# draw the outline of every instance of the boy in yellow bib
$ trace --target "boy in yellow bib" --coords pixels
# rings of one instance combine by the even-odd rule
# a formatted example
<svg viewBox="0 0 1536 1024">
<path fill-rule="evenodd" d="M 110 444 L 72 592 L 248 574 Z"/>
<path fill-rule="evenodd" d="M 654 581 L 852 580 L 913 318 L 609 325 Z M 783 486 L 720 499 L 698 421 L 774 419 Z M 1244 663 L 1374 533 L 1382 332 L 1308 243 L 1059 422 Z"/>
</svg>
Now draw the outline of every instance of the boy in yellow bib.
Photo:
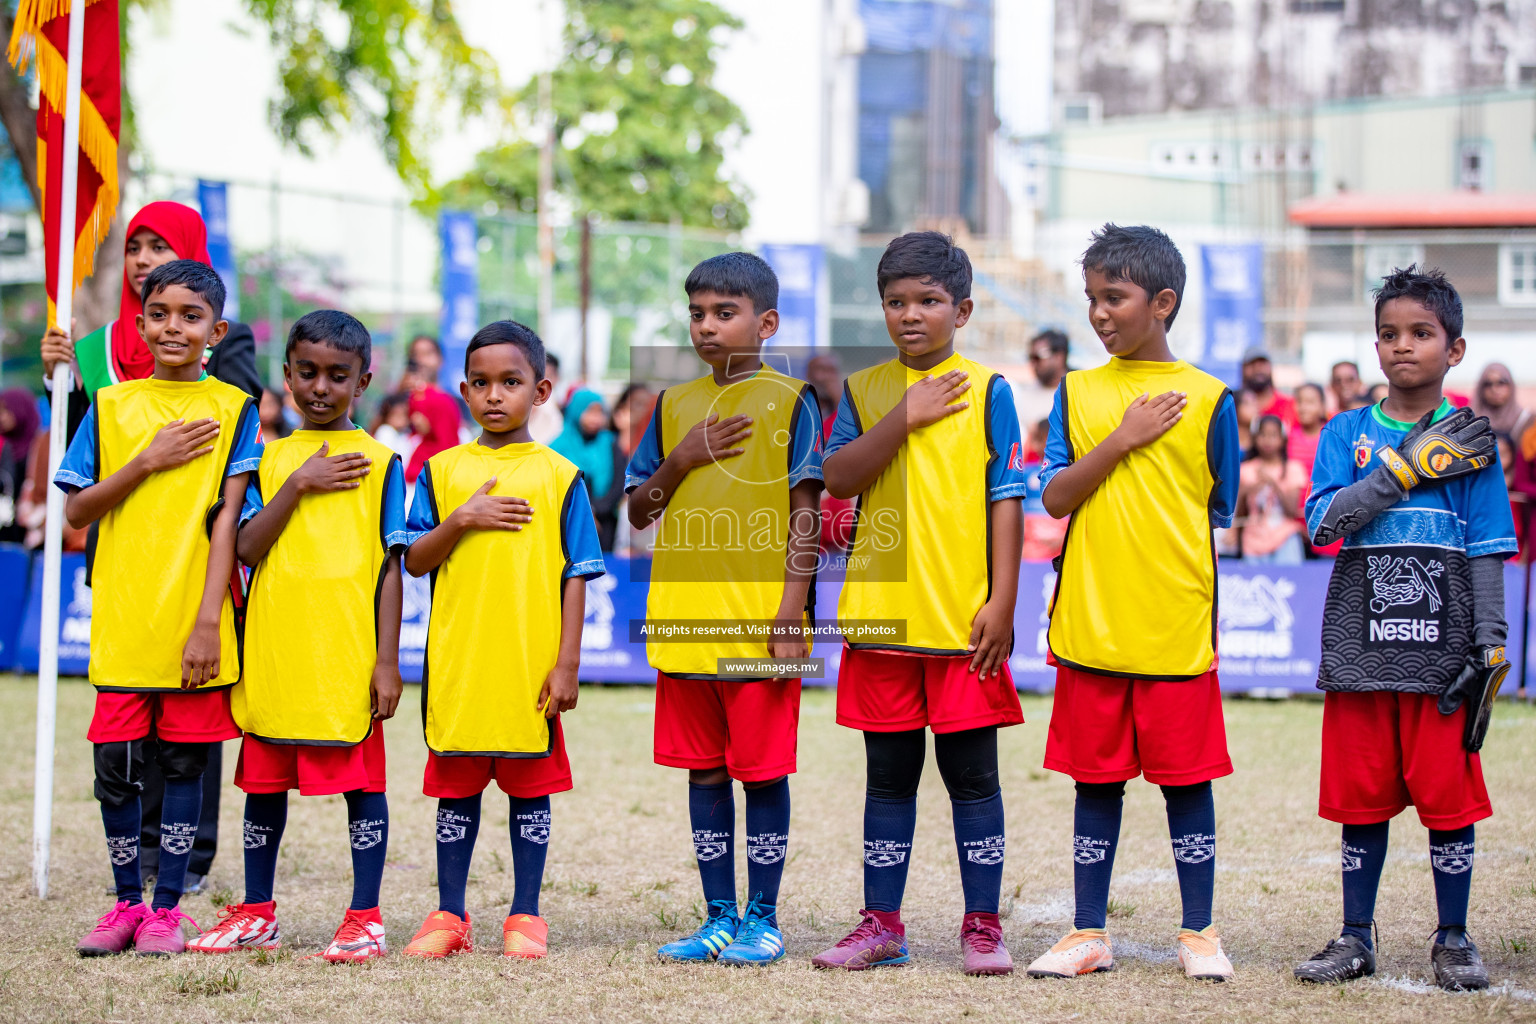
<svg viewBox="0 0 1536 1024">
<path fill-rule="evenodd" d="M 243 491 L 261 456 L 257 412 L 246 393 L 202 374 L 201 354 L 228 329 L 221 316 L 225 294 L 218 275 L 204 264 L 179 259 L 159 266 L 146 278 L 138 327 L 156 362 L 152 377 L 101 388 L 63 460 L 54 482 L 69 493 L 65 515 L 76 529 L 101 522 L 94 560 L 90 679 L 99 691 L 88 738 L 94 745 L 95 775 L 118 901 L 77 947 L 83 957 L 122 952 L 132 945 L 139 954 L 164 955 L 183 951 L 182 924 L 191 920 L 177 908 L 199 819 L 209 744 L 240 734 L 229 714 L 228 689 L 241 677 L 230 585 L 235 565 L 235 535 Z M 160 857 L 152 907 L 144 906 L 138 860 L 143 740 L 153 734 L 159 741 L 157 760 L 165 776 Z"/>
<path fill-rule="evenodd" d="M 245 733 L 234 781 L 247 794 L 244 827 L 245 897 L 221 909 L 219 923 L 188 943 L 193 952 L 222 953 L 280 945 L 272 890 L 291 788 L 305 795 L 345 794 L 354 874 L 352 904 L 322 958 L 332 962 L 362 961 L 385 955 L 385 935 L 378 904 L 389 830 L 382 720 L 391 717 L 399 700 L 398 644 L 402 591 L 399 554 L 407 542 L 403 472 L 399 458 L 352 423 L 348 411 L 370 382 L 371 341 L 365 326 L 345 312 L 322 309 L 299 318 L 288 336 L 283 373 L 304 421 L 301 429 L 268 445 L 245 499 L 236 553 L 253 568 L 243 641 L 244 675 L 232 693 L 232 712 Z"/>
<path fill-rule="evenodd" d="M 408 521 L 412 539 L 404 566 L 414 577 L 431 573 L 433 597 L 422 683 L 422 712 L 428 755 L 423 792 L 439 799 L 436 827 L 439 905 L 403 952 L 432 959 L 471 951 L 472 940 L 465 899 L 470 862 L 480 822 L 482 793 L 493 779 L 509 799 L 514 881 L 513 904 L 503 926 L 504 955 L 538 959 L 546 954 L 548 929 L 538 903 L 550 830 L 550 795 L 573 787 L 558 713 L 575 708 L 586 580 L 603 575 L 604 565 L 588 495 L 579 470 L 568 460 L 532 439 L 528 426 L 532 410 L 551 396 L 543 342 L 533 331 L 509 320 L 483 327 L 469 342 L 461 392 L 482 432 L 477 440 L 433 455 L 418 478 Z"/>
<path fill-rule="evenodd" d="M 1231 773 L 1216 668 L 1216 565 L 1212 529 L 1230 526 L 1238 487 L 1239 448 L 1235 404 L 1223 382 L 1172 356 L 1166 336 L 1179 308 L 1186 275 L 1183 258 L 1168 236 L 1153 228 L 1105 226 L 1082 257 L 1090 323 L 1112 359 L 1103 367 L 1069 373 L 1057 389 L 1041 478 L 1044 507 L 1056 518 L 1072 515 L 1061 557 L 1048 639 L 1058 674 L 1044 765 L 1076 780 L 1073 852 L 1076 904 L 1075 929 L 1029 967 L 1032 977 L 1071 977 L 1113 967 L 1106 925 L 1109 882 L 1118 840 L 1125 782 L 1141 774 L 1163 790 L 1183 908 L 1177 951 L 1188 977 L 1220 981 L 1233 973 L 1211 919 L 1215 874 L 1215 816 L 1211 780 Z"/>
</svg>

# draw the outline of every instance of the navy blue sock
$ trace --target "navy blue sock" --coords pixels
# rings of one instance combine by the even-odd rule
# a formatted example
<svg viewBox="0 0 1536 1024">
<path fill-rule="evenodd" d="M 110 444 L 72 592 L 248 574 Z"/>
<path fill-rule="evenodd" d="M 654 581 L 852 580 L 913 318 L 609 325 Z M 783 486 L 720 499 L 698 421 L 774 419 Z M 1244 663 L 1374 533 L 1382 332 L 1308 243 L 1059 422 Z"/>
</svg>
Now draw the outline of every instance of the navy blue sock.
<svg viewBox="0 0 1536 1024">
<path fill-rule="evenodd" d="M 1215 875 L 1215 811 L 1211 783 L 1206 782 L 1188 786 L 1162 786 L 1183 907 L 1181 927 L 1198 931 L 1211 925 Z"/>
<path fill-rule="evenodd" d="M 893 913 L 901 909 L 909 866 L 909 858 L 915 831 L 917 796 L 896 799 L 866 795 L 864 822 L 864 904 L 868 910 Z"/>
<path fill-rule="evenodd" d="M 355 790 L 345 793 L 348 815 L 348 828 L 354 878 L 350 910 L 365 910 L 379 906 L 379 897 L 389 838 L 389 812 L 386 794 Z"/>
<path fill-rule="evenodd" d="M 732 781 L 710 786 L 689 783 L 689 812 L 693 843 L 706 902 L 736 901 L 734 846 L 735 807 Z"/>
<path fill-rule="evenodd" d="M 509 797 L 512 858 L 514 867 L 514 894 L 509 913 L 539 916 L 539 896 L 543 878 L 551 826 L 551 805 L 548 795 L 529 799 Z"/>
<path fill-rule="evenodd" d="M 284 791 L 275 793 L 247 793 L 243 829 L 245 880 L 244 903 L 264 903 L 272 900 L 279 849 L 285 827 L 288 805 L 288 793 Z"/>
<path fill-rule="evenodd" d="M 998 913 L 1006 846 L 1003 803 L 1000 791 L 988 797 L 977 800 L 952 800 L 953 825 L 959 858 L 959 866 L 966 913 Z"/>
<path fill-rule="evenodd" d="M 1388 848 L 1390 821 L 1372 824 L 1342 826 L 1341 858 L 1344 924 L 1340 936 L 1352 935 L 1361 939 L 1369 949 L 1373 946 L 1372 926 L 1379 884 Z"/>
<path fill-rule="evenodd" d="M 764 919 L 776 927 L 776 907 L 785 862 L 791 807 L 789 783 L 787 776 L 767 786 L 746 789 L 747 893 L 749 899 L 757 899 L 767 912 Z"/>
<path fill-rule="evenodd" d="M 1460 829 L 1450 830 L 1430 830 L 1429 837 L 1432 872 L 1439 920 L 1435 942 L 1444 943 L 1447 928 L 1465 928 L 1470 894 L 1475 842 L 1475 826 L 1468 825 Z"/>
<path fill-rule="evenodd" d="M 114 806 L 101 802 L 101 812 L 116 891 L 117 901 L 135 904 L 143 902 L 143 888 L 139 863 L 139 848 L 141 828 L 141 805 L 138 797 L 120 806 Z"/>
<path fill-rule="evenodd" d="M 1106 928 L 1110 882 L 1121 825 L 1124 789 L 1124 782 L 1102 784 L 1078 782 L 1076 786 L 1073 845 L 1075 905 L 1074 928 Z"/>
<path fill-rule="evenodd" d="M 196 836 L 201 813 L 203 778 L 199 775 L 196 779 L 175 781 L 167 779 L 164 787 L 159 860 L 152 908 L 156 910 L 176 907 L 182 894 L 187 865 Z"/>
<path fill-rule="evenodd" d="M 465 897 L 472 854 L 480 823 L 481 807 L 481 794 L 462 798 L 440 798 L 437 812 L 436 841 L 439 897 L 439 909 L 463 918 L 466 914 Z"/>
</svg>

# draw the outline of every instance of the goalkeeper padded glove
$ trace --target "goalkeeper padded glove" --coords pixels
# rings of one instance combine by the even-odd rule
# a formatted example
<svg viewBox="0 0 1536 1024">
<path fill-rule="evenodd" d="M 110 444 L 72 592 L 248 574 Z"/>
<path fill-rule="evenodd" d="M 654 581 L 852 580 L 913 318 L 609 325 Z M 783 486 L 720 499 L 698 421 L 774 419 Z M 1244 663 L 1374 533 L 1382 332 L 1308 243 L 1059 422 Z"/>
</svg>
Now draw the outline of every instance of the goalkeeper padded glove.
<svg viewBox="0 0 1536 1024">
<path fill-rule="evenodd" d="M 1469 653 L 1466 662 L 1458 676 L 1439 697 L 1438 711 L 1447 716 L 1467 704 L 1467 715 L 1463 738 L 1465 750 L 1478 753 L 1486 737 L 1494 701 L 1510 668 L 1504 647 L 1489 645 L 1475 648 Z"/>
<path fill-rule="evenodd" d="M 1383 446 L 1377 455 L 1407 491 L 1427 480 L 1445 480 L 1477 471 L 1491 464 L 1496 457 L 1496 443 L 1488 418 L 1474 415 L 1470 409 L 1460 408 L 1437 423 L 1431 423 L 1435 410 L 1422 417 L 1404 438 L 1399 447 Z"/>
</svg>

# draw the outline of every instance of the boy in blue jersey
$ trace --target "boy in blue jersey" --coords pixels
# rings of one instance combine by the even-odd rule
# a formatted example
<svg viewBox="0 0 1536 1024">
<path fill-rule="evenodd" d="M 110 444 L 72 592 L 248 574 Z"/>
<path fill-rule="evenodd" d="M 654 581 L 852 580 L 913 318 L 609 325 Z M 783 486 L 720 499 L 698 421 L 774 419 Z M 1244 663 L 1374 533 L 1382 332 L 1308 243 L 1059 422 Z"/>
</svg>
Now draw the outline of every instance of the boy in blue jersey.
<svg viewBox="0 0 1536 1024">
<path fill-rule="evenodd" d="M 319 309 L 296 320 L 287 339 L 283 373 L 303 420 L 300 430 L 268 444 L 246 495 L 236 553 L 253 571 L 243 639 L 244 672 L 232 695 L 233 716 L 245 732 L 234 781 L 246 794 L 244 826 L 245 896 L 221 909 L 219 922 L 189 943 L 188 950 L 213 954 L 278 947 L 280 939 L 273 889 L 291 788 L 305 795 L 344 794 L 354 875 L 352 902 L 331 942 L 320 955 L 329 962 L 356 962 L 383 956 L 387 948 L 378 902 L 390 831 L 382 721 L 393 716 L 402 690 L 397 660 L 402 596 L 399 555 L 407 540 L 401 459 L 350 421 L 349 411 L 370 384 L 371 338 L 362 323 L 342 311 Z"/>
<path fill-rule="evenodd" d="M 864 903 L 859 924 L 835 946 L 812 959 L 817 968 L 857 970 L 909 961 L 901 913 L 928 729 L 934 733 L 935 759 L 950 798 L 964 907 L 959 936 L 965 974 L 996 975 L 1013 971 L 998 915 L 1006 842 L 998 769 L 997 729 L 1024 722 L 1008 663 L 1022 544 L 1021 500 L 1027 491 L 1024 451 L 1011 388 L 1000 374 L 956 352 L 955 337 L 972 313 L 970 258 L 948 236 L 932 231 L 906 234 L 890 242 L 877 267 L 877 284 L 896 359 L 849 375 L 823 464 L 830 495 L 858 499 L 858 511 L 838 613 L 845 643 L 838 679 L 837 721 L 864 734 L 867 770 L 864 828 Z"/>
<path fill-rule="evenodd" d="M 440 958 L 472 951 L 471 921 L 465 905 L 470 862 L 481 819 L 482 794 L 492 781 L 508 796 L 515 894 L 502 927 L 504 956 L 537 960 L 547 954 L 548 926 L 538 909 L 551 825 L 550 795 L 573 788 L 559 715 L 575 708 L 586 581 L 604 574 L 604 564 L 587 490 L 575 464 L 533 440 L 528 425 L 533 408 L 551 397 L 543 342 L 532 330 L 509 320 L 484 326 L 468 344 L 461 392 L 482 432 L 476 440 L 432 455 L 418 478 L 408 520 L 411 539 L 404 566 L 414 577 L 431 573 L 433 597 L 422 685 L 423 728 L 428 750 L 423 793 L 438 800 L 436 832 L 439 905 L 402 952 L 409 957 Z"/>
<path fill-rule="evenodd" d="M 1443 398 L 1444 377 L 1464 356 L 1462 300 L 1441 272 L 1410 267 L 1388 275 L 1375 297 L 1376 349 L 1389 389 L 1382 403 L 1338 414 L 1323 428 L 1305 512 L 1316 545 L 1344 541 L 1331 576 L 1324 614 L 1317 686 L 1325 691 L 1319 815 L 1342 825 L 1341 856 L 1344 922 L 1341 934 L 1293 972 L 1303 982 L 1337 982 L 1375 973 L 1372 921 L 1391 819 L 1412 803 L 1427 830 L 1438 916 L 1430 960 L 1437 985 L 1451 990 L 1487 988 L 1488 973 L 1466 927 L 1474 848 L 1474 823 L 1492 814 L 1478 754 L 1492 698 L 1506 671 L 1503 562 L 1517 547 L 1507 491 L 1489 422 Z"/>
<path fill-rule="evenodd" d="M 101 522 L 94 562 L 91 679 L 99 692 L 87 738 L 94 744 L 95 792 L 101 806 L 118 903 L 76 947 L 82 957 L 134 950 L 141 955 L 166 955 L 183 951 L 182 924 L 194 922 L 178 909 L 187 863 L 199 822 L 209 744 L 240 735 L 230 714 L 228 689 L 241 677 L 230 588 L 235 562 L 235 539 L 241 498 L 261 456 L 259 420 L 247 395 L 202 373 L 202 353 L 224 335 L 224 288 L 217 274 L 204 264 L 179 259 L 157 267 L 144 282 L 138 328 L 156 362 L 152 377 L 102 388 L 66 453 L 54 482 L 69 493 L 64 512 L 74 528 Z M 138 861 L 144 738 L 159 738 L 157 760 L 165 776 L 158 875 L 151 906 L 145 906 Z"/>
<path fill-rule="evenodd" d="M 626 474 L 630 520 L 636 531 L 657 525 L 646 620 L 709 620 L 723 624 L 774 623 L 773 635 L 716 643 L 648 643 L 648 658 L 657 675 L 654 760 L 689 772 L 688 807 L 694 850 L 708 911 L 698 930 L 657 950 L 661 959 L 751 965 L 771 964 L 785 955 L 776 906 L 786 857 L 790 810 L 789 775 L 795 771 L 801 680 L 798 670 L 778 675 L 763 659 L 804 659 L 809 653 L 803 628 L 819 548 L 820 436 L 817 397 L 810 385 L 775 369 L 763 358 L 763 344 L 778 330 L 778 279 L 761 257 L 735 251 L 696 265 L 686 281 L 692 345 L 711 373 L 663 390 Z M 746 799 L 747 907 L 739 909 L 735 869 L 735 779 L 742 783 Z M 729 658 L 763 666 L 743 674 L 724 674 L 721 663 Z M 758 538 L 747 544 L 717 544 L 723 522 L 734 536 Z M 708 521 L 707 531 L 694 531 L 692 523 Z"/>
<path fill-rule="evenodd" d="M 1216 564 L 1211 530 L 1230 526 L 1238 488 L 1240 454 L 1234 400 L 1222 382 L 1173 356 L 1166 336 L 1180 306 L 1185 280 L 1184 258 L 1166 234 L 1148 226 L 1110 226 L 1096 233 L 1082 260 L 1089 321 L 1111 358 L 1104 367 L 1067 373 L 1056 393 L 1042 474 L 1043 504 L 1052 517 L 1072 516 L 1060 558 L 1048 632 L 1049 662 L 1059 667 L 1044 765 L 1075 780 L 1073 863 L 1075 898 L 1074 929 L 1030 965 L 1030 976 L 1068 978 L 1114 967 L 1111 943 L 1106 931 L 1108 892 L 1120 830 L 1125 783 L 1139 775 L 1162 788 L 1183 907 L 1176 952 L 1188 978 L 1221 981 L 1233 972 L 1212 919 L 1215 872 L 1215 813 L 1211 780 L 1231 774 L 1216 666 Z"/>
</svg>

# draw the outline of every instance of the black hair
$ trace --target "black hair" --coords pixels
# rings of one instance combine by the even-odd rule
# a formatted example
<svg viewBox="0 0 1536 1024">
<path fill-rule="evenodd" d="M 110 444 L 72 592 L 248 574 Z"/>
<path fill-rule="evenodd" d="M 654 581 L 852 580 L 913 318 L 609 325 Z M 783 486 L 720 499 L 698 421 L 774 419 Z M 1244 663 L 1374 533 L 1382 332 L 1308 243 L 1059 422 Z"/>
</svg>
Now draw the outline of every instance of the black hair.
<svg viewBox="0 0 1536 1024">
<path fill-rule="evenodd" d="M 919 231 L 900 235 L 888 244 L 877 266 L 877 288 L 882 297 L 887 286 L 893 281 L 911 278 L 943 288 L 956 304 L 971 296 L 972 268 L 967 253 L 955 244 L 951 237 L 937 231 Z"/>
<path fill-rule="evenodd" d="M 1335 370 L 1342 366 L 1348 366 L 1355 370 L 1357 377 L 1359 374 L 1359 364 L 1353 360 L 1341 360 L 1336 362 L 1330 367 L 1330 371 Z"/>
<path fill-rule="evenodd" d="M 215 320 L 221 319 L 226 295 L 225 285 L 215 270 L 206 264 L 194 260 L 178 259 L 159 265 L 148 275 L 141 289 L 141 303 L 146 306 L 151 296 L 170 286 L 177 285 L 185 287 L 196 294 L 209 305 Z"/>
<path fill-rule="evenodd" d="M 1102 228 L 1091 235 L 1091 243 L 1079 261 L 1085 272 L 1092 270 L 1101 273 L 1111 282 L 1131 282 L 1145 290 L 1149 301 L 1164 289 L 1171 289 L 1176 295 L 1175 305 L 1164 322 L 1165 329 L 1171 328 L 1182 303 L 1187 271 L 1183 257 L 1169 236 L 1156 228 L 1145 225 L 1126 227 L 1107 222 Z"/>
<path fill-rule="evenodd" d="M 1312 390 L 1316 391 L 1320 401 L 1324 402 L 1326 408 L 1326 393 L 1322 385 L 1312 382 L 1304 382 L 1295 388 L 1294 394 L 1298 396 L 1302 390 Z"/>
<path fill-rule="evenodd" d="M 514 345 L 522 351 L 535 375 L 535 381 L 544 379 L 547 368 L 547 357 L 544 343 L 535 332 L 523 324 L 510 320 L 503 320 L 488 324 L 477 331 L 468 344 L 465 355 L 465 376 L 469 376 L 469 359 L 474 352 L 487 347 L 502 344 Z"/>
<path fill-rule="evenodd" d="M 423 333 L 417 335 L 412 338 L 408 349 L 414 346 L 416 342 L 424 340 L 430 343 L 440 357 L 443 355 L 443 349 L 439 340 L 432 335 Z"/>
<path fill-rule="evenodd" d="M 685 292 L 690 298 L 698 292 L 708 291 L 727 296 L 745 297 L 752 303 L 754 315 L 760 315 L 777 307 L 779 295 L 779 281 L 772 267 L 756 254 L 738 251 L 725 253 L 706 259 L 695 266 L 689 274 L 684 285 Z"/>
<path fill-rule="evenodd" d="M 1051 328 L 1040 332 L 1031 339 L 1029 346 L 1031 350 L 1038 342 L 1045 341 L 1053 354 L 1070 354 L 1070 339 L 1066 333 L 1058 329 Z"/>
<path fill-rule="evenodd" d="M 383 396 L 379 402 L 378 413 L 381 420 L 393 409 L 403 405 L 408 405 L 411 397 L 407 392 L 395 392 Z"/>
<path fill-rule="evenodd" d="M 371 337 L 365 326 L 353 316 L 338 310 L 325 309 L 312 311 L 299 318 L 290 329 L 284 353 L 285 362 L 289 360 L 297 344 L 302 341 L 324 344 L 339 351 L 359 356 L 363 371 L 367 372 L 371 365 Z"/>
<path fill-rule="evenodd" d="M 1463 306 L 1460 296 L 1441 270 L 1434 268 L 1419 270 L 1416 264 L 1411 264 L 1405 269 L 1393 269 L 1375 291 L 1375 320 L 1378 327 L 1382 308 L 1387 302 L 1400 297 L 1411 298 L 1433 312 L 1447 333 L 1449 342 L 1461 337 L 1464 324 Z"/>
<path fill-rule="evenodd" d="M 1258 436 L 1262 428 L 1271 422 L 1279 429 L 1281 438 L 1280 456 L 1282 461 L 1288 461 L 1288 436 L 1283 419 L 1270 413 L 1256 418 L 1250 429 L 1250 444 L 1249 459 L 1259 458 L 1258 443 Z"/>
</svg>

